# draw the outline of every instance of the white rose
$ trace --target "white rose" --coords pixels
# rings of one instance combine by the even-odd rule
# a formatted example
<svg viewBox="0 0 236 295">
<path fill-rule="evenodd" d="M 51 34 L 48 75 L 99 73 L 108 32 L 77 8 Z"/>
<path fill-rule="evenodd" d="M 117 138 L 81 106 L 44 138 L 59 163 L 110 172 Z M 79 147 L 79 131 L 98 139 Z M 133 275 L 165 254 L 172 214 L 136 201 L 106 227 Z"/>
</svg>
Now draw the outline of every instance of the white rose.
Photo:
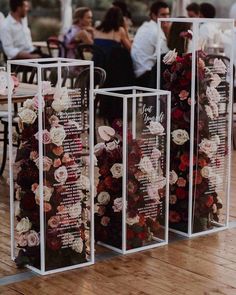
<svg viewBox="0 0 236 295">
<path fill-rule="evenodd" d="M 103 192 L 105 191 L 101 192 L 100 192 L 97 198 L 98 201 L 100 205 L 106 205 L 108 204 L 110 200 L 110 196 L 108 192 Z"/>
<path fill-rule="evenodd" d="M 214 119 L 219 117 L 219 110 L 217 104 L 215 102 L 211 102 L 210 106 L 212 110 L 214 118 Z"/>
<path fill-rule="evenodd" d="M 139 165 L 140 170 L 144 173 L 145 173 L 149 174 L 153 172 L 154 170 L 152 163 L 148 157 L 146 156 L 142 158 L 141 159 Z"/>
<path fill-rule="evenodd" d="M 169 181 L 171 185 L 173 185 L 177 182 L 178 178 L 178 176 L 174 170 L 170 171 L 170 176 L 168 177 L 170 177 Z"/>
<path fill-rule="evenodd" d="M 50 130 L 50 134 L 51 142 L 57 146 L 61 146 L 66 137 L 66 134 L 64 129 L 63 126 L 59 126 L 57 127 L 52 127 Z"/>
<path fill-rule="evenodd" d="M 43 171 L 49 171 L 53 163 L 52 159 L 49 158 L 45 156 L 44 158 L 43 156 Z M 36 166 L 39 168 L 39 157 L 34 160 Z"/>
<path fill-rule="evenodd" d="M 111 168 L 110 170 L 112 174 L 112 175 L 114 178 L 118 178 L 122 177 L 123 173 L 123 165 L 118 163 L 115 163 Z"/>
<path fill-rule="evenodd" d="M 59 113 L 63 111 L 68 109 L 71 105 L 71 101 L 69 97 L 67 88 L 65 87 L 61 87 L 63 88 L 56 88 L 53 99 L 54 99 L 53 104 L 52 102 L 52 107 L 55 111 Z"/>
<path fill-rule="evenodd" d="M 40 242 L 38 233 L 36 231 L 32 230 L 31 229 L 27 235 L 27 239 L 28 245 L 29 247 L 33 247 L 38 246 Z"/>
<path fill-rule="evenodd" d="M 131 226 L 139 222 L 140 218 L 137 214 L 135 217 L 127 217 L 126 219 L 126 223 Z"/>
<path fill-rule="evenodd" d="M 115 141 L 109 142 L 108 142 L 105 144 L 106 148 L 108 151 L 112 151 L 116 149 L 117 147 L 118 149 L 118 145 L 117 141 L 113 140 Z"/>
<path fill-rule="evenodd" d="M 83 240 L 80 238 L 79 238 L 75 240 L 72 245 L 72 249 L 76 252 L 78 253 L 82 253 L 84 246 Z"/>
<path fill-rule="evenodd" d="M 96 156 L 100 156 L 103 150 L 107 148 L 106 147 L 105 143 L 99 143 L 95 145 L 94 148 L 94 153 Z"/>
<path fill-rule="evenodd" d="M 34 110 L 34 101 L 32 99 L 28 99 L 26 100 L 25 100 L 23 104 L 23 108 L 25 108 L 29 109 Z"/>
<path fill-rule="evenodd" d="M 22 122 L 28 124 L 33 124 L 37 118 L 37 114 L 33 111 L 29 109 L 21 109 L 19 113 L 19 116 Z"/>
<path fill-rule="evenodd" d="M 47 81 L 42 81 L 42 95 L 46 95 L 50 93 L 52 91 L 51 82 Z"/>
<path fill-rule="evenodd" d="M 55 170 L 54 175 L 56 181 L 62 184 L 64 184 L 66 181 L 68 177 L 68 173 L 66 167 L 64 166 L 63 166 L 59 167 L 59 168 Z"/>
<path fill-rule="evenodd" d="M 172 139 L 174 143 L 178 145 L 182 145 L 189 140 L 189 136 L 187 131 L 182 129 L 177 129 L 172 132 Z"/>
<path fill-rule="evenodd" d="M 82 190 L 90 191 L 90 181 L 88 177 L 83 175 L 81 175 L 79 181 L 79 182 L 81 186 Z"/>
<path fill-rule="evenodd" d="M 225 74 L 227 72 L 227 68 L 223 61 L 221 59 L 215 58 L 214 60 L 213 67 L 215 72 L 219 74 Z"/>
<path fill-rule="evenodd" d="M 157 181 L 157 183 L 156 184 L 158 189 L 163 189 L 166 185 L 166 178 L 163 176 L 158 176 Z"/>
<path fill-rule="evenodd" d="M 176 195 L 170 195 L 169 202 L 172 206 L 173 205 L 176 204 L 177 200 L 177 199 Z"/>
<path fill-rule="evenodd" d="M 217 74 L 212 74 L 211 76 L 211 80 L 210 85 L 212 87 L 216 87 L 214 88 L 218 87 L 222 80 L 221 79 L 219 75 Z"/>
<path fill-rule="evenodd" d="M 212 158 L 215 154 L 217 151 L 218 147 L 215 141 L 213 140 L 211 140 L 204 138 L 199 145 L 199 147 L 200 151 L 204 153 L 210 158 Z"/>
<path fill-rule="evenodd" d="M 212 108 L 208 105 L 205 105 L 205 110 L 208 117 L 212 120 L 214 119 L 214 116 Z"/>
<path fill-rule="evenodd" d="M 218 136 L 217 134 L 213 136 L 212 135 L 211 140 L 215 141 L 217 145 L 219 145 L 221 141 L 220 140 L 219 134 Z"/>
<path fill-rule="evenodd" d="M 43 194 L 44 202 L 49 202 L 51 198 L 52 194 L 54 190 L 52 187 L 43 186 Z M 37 204 L 39 205 L 40 203 L 40 192 L 39 187 L 41 186 L 38 186 L 34 192 L 35 194 L 35 199 Z"/>
<path fill-rule="evenodd" d="M 159 122 L 155 121 L 150 121 L 150 126 L 149 124 L 148 128 L 151 134 L 156 135 L 162 135 L 164 131 L 164 127 Z"/>
<path fill-rule="evenodd" d="M 27 216 L 26 218 L 22 218 L 18 224 L 17 223 L 16 229 L 19 234 L 25 233 L 29 231 L 31 229 L 32 225 L 32 224 L 29 220 Z"/>
<path fill-rule="evenodd" d="M 123 207 L 123 202 L 122 198 L 116 198 L 114 201 L 114 206 L 113 204 L 112 208 L 114 211 L 115 212 L 121 212 Z"/>
<path fill-rule="evenodd" d="M 71 218 L 79 218 L 79 217 L 81 214 L 82 209 L 81 206 L 80 202 L 77 202 L 77 203 L 73 205 L 68 208 L 68 213 Z"/>
<path fill-rule="evenodd" d="M 202 168 L 200 172 L 202 176 L 202 177 L 206 178 L 210 178 L 212 175 L 212 168 L 207 166 L 206 166 Z"/>
<path fill-rule="evenodd" d="M 156 185 L 149 185 L 147 188 L 147 192 L 150 198 L 159 200 L 160 199 L 159 196 L 158 189 Z"/>
<path fill-rule="evenodd" d="M 206 95 L 209 101 L 210 102 L 214 101 L 215 102 L 219 102 L 221 100 L 221 96 L 220 95 L 216 88 L 212 87 L 207 87 L 206 94 Z"/>
<path fill-rule="evenodd" d="M 163 60 L 164 64 L 170 65 L 173 64 L 174 61 L 175 63 L 176 59 L 176 58 L 178 54 L 176 51 L 176 49 L 172 50 L 171 50 L 164 56 Z"/>
<path fill-rule="evenodd" d="M 110 141 L 115 135 L 115 131 L 112 127 L 106 126 L 101 126 L 99 127 L 98 128 L 98 133 L 102 140 L 103 139 L 105 141 Z"/>
<path fill-rule="evenodd" d="M 20 217 L 21 210 L 20 207 L 20 202 L 19 201 L 15 201 L 14 203 L 15 213 L 15 217 Z"/>
<path fill-rule="evenodd" d="M 160 159 L 161 155 L 161 151 L 159 149 L 155 148 L 153 148 L 152 152 L 151 157 L 154 161 L 158 161 Z"/>
</svg>

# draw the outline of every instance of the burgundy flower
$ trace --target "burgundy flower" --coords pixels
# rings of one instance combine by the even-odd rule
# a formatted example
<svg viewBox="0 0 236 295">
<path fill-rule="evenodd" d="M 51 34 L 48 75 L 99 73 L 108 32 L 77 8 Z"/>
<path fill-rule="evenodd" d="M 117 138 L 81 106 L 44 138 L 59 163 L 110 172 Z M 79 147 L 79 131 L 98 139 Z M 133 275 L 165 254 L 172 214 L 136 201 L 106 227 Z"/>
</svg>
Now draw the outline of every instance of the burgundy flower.
<svg viewBox="0 0 236 295">
<path fill-rule="evenodd" d="M 171 223 L 179 223 L 181 221 L 181 217 L 179 213 L 175 211 L 170 210 L 169 215 L 169 219 Z"/>
<path fill-rule="evenodd" d="M 134 180 L 130 179 L 128 182 L 127 188 L 128 192 L 128 194 L 135 194 L 137 192 L 138 188 L 138 182 Z"/>
<path fill-rule="evenodd" d="M 187 192 L 184 188 L 178 187 L 176 190 L 176 197 L 180 200 L 186 199 L 188 196 L 188 190 Z"/>
<path fill-rule="evenodd" d="M 61 241 L 61 240 L 55 237 L 48 237 L 47 240 L 47 247 L 52 250 L 54 251 L 58 251 L 61 247 L 62 246 Z"/>
</svg>

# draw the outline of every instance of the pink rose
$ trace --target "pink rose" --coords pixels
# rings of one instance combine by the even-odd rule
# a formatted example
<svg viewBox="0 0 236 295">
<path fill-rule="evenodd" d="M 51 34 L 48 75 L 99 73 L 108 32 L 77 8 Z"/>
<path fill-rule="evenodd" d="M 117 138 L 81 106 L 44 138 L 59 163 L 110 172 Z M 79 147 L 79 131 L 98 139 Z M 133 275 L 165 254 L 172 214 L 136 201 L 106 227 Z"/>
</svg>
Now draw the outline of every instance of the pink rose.
<svg viewBox="0 0 236 295">
<path fill-rule="evenodd" d="M 53 128 L 54 127 L 55 127 L 59 125 L 59 118 L 57 116 L 53 115 L 49 118 L 49 122 Z"/>
<path fill-rule="evenodd" d="M 53 163 L 52 159 L 49 158 L 45 156 L 44 158 L 43 156 L 43 171 L 49 171 Z M 37 160 L 34 160 L 35 163 L 38 168 L 39 168 L 39 158 L 35 159 Z"/>
<path fill-rule="evenodd" d="M 186 186 L 186 182 L 187 182 L 183 177 L 179 177 L 181 178 L 178 178 L 177 183 L 178 187 L 185 187 Z"/>
<path fill-rule="evenodd" d="M 34 247 L 39 245 L 39 236 L 37 232 L 33 230 L 30 230 L 28 234 L 27 233 L 27 238 L 28 246 L 30 247 Z"/>
<path fill-rule="evenodd" d="M 60 158 L 58 158 L 54 160 L 53 167 L 55 168 L 59 168 L 57 167 L 61 166 L 62 162 L 61 162 Z"/>
<path fill-rule="evenodd" d="M 50 132 L 46 129 L 44 130 L 43 131 L 42 136 L 43 144 L 49 144 L 51 143 Z M 39 133 L 38 131 L 35 135 L 35 137 L 38 141 L 39 139 Z"/>
<path fill-rule="evenodd" d="M 103 216 L 101 220 L 101 223 L 103 226 L 107 226 L 109 224 L 110 220 L 110 218 L 106 216 Z"/>
<path fill-rule="evenodd" d="M 60 222 L 60 217 L 58 216 L 52 216 L 48 221 L 48 226 L 50 226 L 52 228 L 57 228 L 59 226 Z"/>
<path fill-rule="evenodd" d="M 184 90 L 182 90 L 179 95 L 180 100 L 182 100 L 182 101 L 187 99 L 189 95 L 189 92 L 188 92 Z"/>
<path fill-rule="evenodd" d="M 44 202 L 44 212 L 46 212 L 46 213 L 51 211 L 52 207 L 50 203 L 46 202 Z"/>
<path fill-rule="evenodd" d="M 26 247 L 27 245 L 27 238 L 25 234 L 21 234 L 18 236 L 17 243 L 20 247 Z"/>
<path fill-rule="evenodd" d="M 37 151 L 32 151 L 30 154 L 30 159 L 32 160 L 36 160 L 39 156 Z"/>
<path fill-rule="evenodd" d="M 31 187 L 31 189 L 34 193 L 36 191 L 39 185 L 37 184 L 39 183 L 34 183 Z"/>
<path fill-rule="evenodd" d="M 39 106 L 39 97 L 37 96 L 36 95 L 33 99 L 34 104 L 34 108 L 37 110 Z M 43 95 L 42 97 L 42 108 L 46 107 L 45 106 L 45 103 Z"/>
</svg>

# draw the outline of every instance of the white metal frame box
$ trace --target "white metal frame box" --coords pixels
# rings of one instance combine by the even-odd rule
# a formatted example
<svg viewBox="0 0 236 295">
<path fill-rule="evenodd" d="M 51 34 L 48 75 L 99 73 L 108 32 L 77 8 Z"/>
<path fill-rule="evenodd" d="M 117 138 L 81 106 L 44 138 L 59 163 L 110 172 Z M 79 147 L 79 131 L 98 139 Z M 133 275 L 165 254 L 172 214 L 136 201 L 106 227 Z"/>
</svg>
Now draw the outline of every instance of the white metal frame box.
<svg viewBox="0 0 236 295">
<path fill-rule="evenodd" d="M 26 265 L 35 272 L 43 275 L 94 264 L 93 185 L 93 127 L 93 72 L 93 62 L 58 58 L 60 59 L 49 59 L 8 61 L 8 80 L 14 67 L 21 67 L 31 78 L 30 84 L 23 85 L 21 95 L 26 98 L 18 112 L 20 136 L 20 145 L 14 158 L 12 140 L 12 123 L 9 124 L 11 221 L 11 235 L 12 257 L 18 265 Z M 91 84 L 82 89 L 78 87 L 80 81 L 75 82 L 74 88 L 69 87 L 72 75 L 76 71 L 81 72 L 83 68 L 88 68 Z M 12 122 L 12 94 L 9 90 L 9 122 Z M 27 89 L 31 89 L 31 95 L 27 94 Z"/>
<path fill-rule="evenodd" d="M 175 19 L 159 19 L 158 24 L 159 33 L 162 26 L 171 25 L 169 46 L 171 50 L 167 53 L 161 52 L 161 42 L 159 42 L 157 52 L 157 80 L 160 88 L 171 91 L 172 99 L 171 114 L 172 118 L 171 131 L 171 168 L 172 178 L 170 182 L 170 230 L 189 237 L 206 234 L 227 228 L 229 223 L 229 212 L 230 182 L 232 101 L 233 79 L 233 21 L 228 19 L 187 19 L 177 18 Z M 174 44 L 171 36 L 175 30 Z"/>
<path fill-rule="evenodd" d="M 110 104 L 109 110 L 103 117 L 96 117 L 95 131 L 99 140 L 94 149 L 97 160 L 97 165 L 95 172 L 96 177 L 95 216 L 95 240 L 104 246 L 124 254 L 157 247 L 168 243 L 169 162 L 170 122 L 170 92 L 133 86 L 135 87 L 126 87 L 95 90 L 96 99 L 100 101 L 100 106 Z"/>
</svg>

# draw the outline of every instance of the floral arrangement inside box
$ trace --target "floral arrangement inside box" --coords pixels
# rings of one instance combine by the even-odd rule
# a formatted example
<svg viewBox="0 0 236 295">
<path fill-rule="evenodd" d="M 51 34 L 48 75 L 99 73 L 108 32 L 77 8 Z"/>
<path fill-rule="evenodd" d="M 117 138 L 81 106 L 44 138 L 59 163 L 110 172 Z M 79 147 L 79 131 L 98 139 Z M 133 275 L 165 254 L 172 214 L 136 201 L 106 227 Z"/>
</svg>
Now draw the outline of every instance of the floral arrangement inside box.
<svg viewBox="0 0 236 295">
<path fill-rule="evenodd" d="M 212 128 L 226 113 L 220 111 L 220 105 L 223 101 L 227 106 L 228 100 L 226 77 L 227 70 L 225 65 L 220 59 L 215 59 L 211 67 L 205 65 L 205 60 L 206 56 L 203 52 L 199 51 L 196 58 L 196 79 L 195 110 L 194 150 L 193 169 L 193 232 L 198 232 L 212 228 L 212 221 L 219 222 L 220 212 L 223 204 L 220 196 L 222 192 L 221 184 L 222 180 L 216 169 L 224 166 L 223 158 L 227 153 L 226 140 L 220 129 Z M 171 115 L 172 119 L 171 130 L 172 134 L 171 147 L 171 164 L 172 176 L 170 182 L 171 186 L 170 193 L 170 227 L 187 232 L 188 220 L 189 177 L 190 153 L 190 124 L 191 116 L 190 112 L 191 106 L 191 94 L 192 72 L 192 54 L 186 54 L 182 56 L 178 56 L 177 52 L 174 50 L 166 54 L 163 59 L 163 63 L 165 68 L 162 75 L 162 82 L 163 88 L 172 92 L 172 111 Z M 220 151 L 224 150 L 223 155 Z"/>
<path fill-rule="evenodd" d="M 122 210 L 125 205 L 126 213 L 126 240 L 127 250 L 144 246 L 153 242 L 153 237 L 157 237 L 160 232 L 160 222 L 164 217 L 162 209 L 165 197 L 166 178 L 162 175 L 158 174 L 161 157 L 161 152 L 155 147 L 152 154 L 149 158 L 143 154 L 141 147 L 145 139 L 133 139 L 131 134 L 128 130 L 127 141 L 127 165 L 126 194 L 126 204 L 122 199 L 123 163 L 123 145 L 122 122 L 119 120 L 114 120 L 112 127 L 106 126 L 102 126 L 98 127 L 98 132 L 102 141 L 95 146 L 95 154 L 97 158 L 98 174 L 97 195 L 95 199 L 95 236 L 96 240 L 120 249 L 122 248 Z M 149 125 L 152 132 L 156 132 L 155 136 L 161 135 L 165 129 L 160 123 L 156 122 L 155 127 L 152 121 Z M 145 208 L 154 208 L 154 212 L 152 216 L 147 212 L 141 211 Z M 147 179 L 148 186 L 143 189 L 142 181 Z"/>
<path fill-rule="evenodd" d="M 17 151 L 15 167 L 16 171 L 15 184 L 15 215 L 17 220 L 16 231 L 16 241 L 19 253 L 15 261 L 19 267 L 28 264 L 40 269 L 40 221 L 40 199 L 43 198 L 44 224 L 45 245 L 41 245 L 45 250 L 45 265 L 47 270 L 83 263 L 89 261 L 90 251 L 90 181 L 88 177 L 88 171 L 89 160 L 87 154 L 83 154 L 87 147 L 86 138 L 82 138 L 83 130 L 78 120 L 79 114 L 79 97 L 76 101 L 76 93 L 70 94 L 66 87 L 52 89 L 49 82 L 43 81 L 42 86 L 42 110 L 43 130 L 40 138 L 38 121 L 39 103 L 38 95 L 31 99 L 27 99 L 19 111 L 19 126 L 21 131 L 20 146 Z M 41 191 L 39 183 L 39 168 L 40 164 L 39 147 L 40 142 L 43 147 L 43 156 L 42 160 L 43 170 L 43 186 Z M 42 138 L 42 142 L 38 141 Z"/>
</svg>

